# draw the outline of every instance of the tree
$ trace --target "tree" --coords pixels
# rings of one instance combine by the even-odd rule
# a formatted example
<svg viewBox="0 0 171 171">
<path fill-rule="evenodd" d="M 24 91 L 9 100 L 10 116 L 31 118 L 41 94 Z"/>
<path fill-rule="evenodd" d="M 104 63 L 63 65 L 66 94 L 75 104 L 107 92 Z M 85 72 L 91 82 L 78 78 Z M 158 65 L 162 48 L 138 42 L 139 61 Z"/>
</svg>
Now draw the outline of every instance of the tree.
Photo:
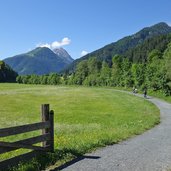
<svg viewBox="0 0 171 171">
<path fill-rule="evenodd" d="M 134 84 L 133 83 L 131 73 L 131 64 L 127 58 L 125 58 L 122 63 L 121 68 L 121 81 L 120 79 L 121 86 L 130 87 Z"/>
<path fill-rule="evenodd" d="M 165 50 L 164 55 L 165 56 L 163 56 L 165 61 L 165 65 L 166 73 L 168 81 L 171 81 L 171 43 L 167 46 L 169 47 Z"/>
<path fill-rule="evenodd" d="M 0 61 L 0 82 L 16 82 L 16 77 L 19 75 L 14 71 L 7 65 L 7 63 L 6 65 L 4 61 Z"/>
<path fill-rule="evenodd" d="M 59 75 L 55 73 L 51 73 L 51 75 L 50 73 L 47 79 L 47 83 L 50 85 L 55 85 L 60 84 L 60 76 Z"/>
<path fill-rule="evenodd" d="M 134 86 L 139 87 L 143 85 L 145 80 L 145 66 L 146 65 L 142 64 L 133 63 L 131 67 L 131 72 L 133 84 Z"/>
<path fill-rule="evenodd" d="M 89 74 L 99 74 L 102 66 L 102 62 L 97 59 L 98 58 L 92 57 L 94 58 L 90 58 L 88 61 L 88 68 Z"/>
<path fill-rule="evenodd" d="M 22 84 L 22 76 L 19 75 L 18 77 L 17 75 L 16 82 L 20 84 L 21 82 Z"/>
<path fill-rule="evenodd" d="M 148 60 L 146 68 L 146 82 L 147 86 L 155 91 L 162 89 L 164 86 L 165 79 L 164 81 L 165 76 L 164 76 L 165 74 L 163 68 L 162 55 L 158 50 L 154 50 L 150 52 L 148 56 Z"/>
<path fill-rule="evenodd" d="M 116 55 L 112 58 L 112 62 L 111 75 L 111 85 L 114 86 L 119 86 L 120 84 L 121 72 L 122 58 L 121 56 L 117 55 Z"/>
<path fill-rule="evenodd" d="M 164 70 L 166 74 L 165 77 L 166 75 L 165 81 L 166 79 L 166 82 L 164 86 L 165 86 L 164 88 L 166 96 L 167 95 L 171 95 L 171 42 L 168 46 L 168 47 L 165 51 L 163 56 L 164 60 L 164 67 L 163 71 Z"/>
<path fill-rule="evenodd" d="M 42 75 L 40 81 L 40 83 L 44 85 L 48 84 L 48 75 Z"/>
<path fill-rule="evenodd" d="M 81 61 L 77 66 L 76 71 L 74 78 L 74 80 L 75 84 L 82 85 L 84 80 L 85 80 L 88 75 L 89 70 L 88 69 L 87 60 L 83 60 L 85 61 Z"/>
<path fill-rule="evenodd" d="M 101 70 L 100 75 L 100 85 L 107 86 L 111 85 L 110 84 L 111 74 L 111 70 L 108 65 L 105 61 L 103 61 Z"/>
</svg>

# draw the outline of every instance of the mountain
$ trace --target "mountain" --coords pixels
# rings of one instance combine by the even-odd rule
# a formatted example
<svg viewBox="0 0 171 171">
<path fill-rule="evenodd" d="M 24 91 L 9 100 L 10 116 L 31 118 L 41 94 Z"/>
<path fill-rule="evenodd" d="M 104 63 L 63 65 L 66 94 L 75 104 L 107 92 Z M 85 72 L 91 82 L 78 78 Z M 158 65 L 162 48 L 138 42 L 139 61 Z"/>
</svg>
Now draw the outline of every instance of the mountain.
<svg viewBox="0 0 171 171">
<path fill-rule="evenodd" d="M 137 63 L 146 63 L 148 60 L 149 53 L 153 51 L 154 50 L 156 50 L 162 54 L 167 49 L 168 45 L 171 41 L 171 33 L 168 34 L 160 35 L 150 38 L 146 40 L 142 43 L 137 45 L 136 47 L 132 48 L 131 48 L 123 54 L 121 55 L 124 57 L 128 59 L 129 59 L 130 62 Z"/>
<path fill-rule="evenodd" d="M 4 61 L 20 75 L 36 74 L 38 75 L 47 74 L 53 72 L 58 72 L 61 70 L 73 61 L 73 60 L 70 56 L 65 50 L 61 48 L 59 49 L 55 49 L 54 52 L 50 49 L 46 47 L 39 47 L 27 53 L 22 54 L 12 57 L 4 59 Z"/>
<path fill-rule="evenodd" d="M 68 62 L 68 64 L 73 62 L 73 60 L 66 50 L 62 48 L 57 48 L 52 51 L 55 53 L 55 54 L 63 59 L 65 59 L 66 62 Z"/>
<path fill-rule="evenodd" d="M 16 81 L 16 77 L 19 75 L 14 71 L 6 64 L 4 63 L 6 62 L 0 61 L 0 82 L 15 82 Z"/>
<path fill-rule="evenodd" d="M 68 66 L 66 67 L 64 71 L 67 72 L 72 72 L 75 68 L 77 64 L 83 60 L 86 60 L 90 58 L 95 57 L 100 60 L 104 60 L 110 63 L 112 59 L 113 56 L 117 54 L 123 54 L 130 49 L 133 48 L 147 40 L 156 36 L 163 35 L 170 33 L 171 33 L 171 27 L 166 24 L 167 23 L 162 22 L 149 27 L 147 27 L 134 34 L 130 36 L 125 37 L 119 40 L 118 41 L 107 45 L 102 48 L 99 49 L 80 58 L 76 60 Z"/>
</svg>

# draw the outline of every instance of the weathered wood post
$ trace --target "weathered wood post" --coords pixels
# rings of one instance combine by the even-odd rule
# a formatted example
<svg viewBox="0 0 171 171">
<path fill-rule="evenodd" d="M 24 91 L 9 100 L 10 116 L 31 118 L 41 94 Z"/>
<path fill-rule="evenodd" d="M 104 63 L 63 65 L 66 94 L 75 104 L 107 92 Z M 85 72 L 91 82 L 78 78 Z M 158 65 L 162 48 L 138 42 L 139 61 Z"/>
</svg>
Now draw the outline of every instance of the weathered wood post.
<svg viewBox="0 0 171 171">
<path fill-rule="evenodd" d="M 49 147 L 47 148 L 51 151 L 49 152 L 54 152 L 54 112 L 53 110 L 49 111 L 49 104 L 42 104 L 41 106 L 42 122 L 44 122 L 49 121 L 50 125 L 50 127 L 48 128 L 46 128 L 42 130 L 42 134 L 48 134 L 49 132 L 50 138 L 48 141 L 44 141 L 42 144 L 43 147 Z"/>
<path fill-rule="evenodd" d="M 1 128 L 0 131 L 0 138 L 5 137 L 7 137 L 13 135 L 17 135 L 22 133 L 26 133 L 38 130 L 42 130 L 42 135 L 40 135 L 20 140 L 13 142 L 6 142 L 0 141 L 0 155 L 4 153 L 13 151 L 22 148 L 33 150 L 30 152 L 13 157 L 0 161 L 0 170 L 6 170 L 7 168 L 11 169 L 10 168 L 17 165 L 22 161 L 28 161 L 28 160 L 41 154 L 40 152 L 54 152 L 54 112 L 53 110 L 49 111 L 49 104 L 42 104 L 41 106 L 41 110 L 42 122 L 35 123 L 17 126 L 6 128 Z M 42 145 L 44 147 L 36 146 L 35 145 L 35 144 L 40 143 L 43 142 Z"/>
<path fill-rule="evenodd" d="M 42 103 L 41 108 L 42 122 L 50 121 L 49 120 L 49 104 L 43 104 Z M 46 128 L 42 130 L 42 134 L 46 134 L 49 133 L 49 128 Z M 42 144 L 43 147 L 46 147 L 50 145 L 48 141 L 44 141 Z"/>
<path fill-rule="evenodd" d="M 51 109 L 49 117 L 50 123 L 50 151 L 53 152 L 54 152 L 54 111 L 52 110 Z"/>
</svg>

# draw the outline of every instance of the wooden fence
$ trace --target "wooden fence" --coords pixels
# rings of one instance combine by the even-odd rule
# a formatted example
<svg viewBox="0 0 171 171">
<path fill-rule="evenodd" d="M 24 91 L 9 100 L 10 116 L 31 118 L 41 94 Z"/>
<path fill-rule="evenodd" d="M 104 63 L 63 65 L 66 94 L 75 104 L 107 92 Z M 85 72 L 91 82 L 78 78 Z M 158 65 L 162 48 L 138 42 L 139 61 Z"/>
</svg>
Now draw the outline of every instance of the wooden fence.
<svg viewBox="0 0 171 171">
<path fill-rule="evenodd" d="M 13 127 L 0 129 L 0 138 L 2 137 L 6 137 L 19 134 L 33 131 L 38 130 L 42 130 L 42 135 L 21 140 L 14 142 L 4 142 L 0 141 L 0 155 L 4 153 L 16 150 L 21 148 L 30 149 L 33 151 L 14 157 L 6 160 L 0 161 L 0 170 L 3 169 L 7 169 L 13 166 L 15 166 L 22 161 L 26 161 L 36 156 L 42 152 L 54 152 L 54 114 L 53 110 L 49 111 L 49 104 L 44 104 L 42 105 L 41 106 L 41 112 L 42 122 Z M 39 143 L 42 142 L 42 146 L 39 146 L 33 145 Z"/>
</svg>

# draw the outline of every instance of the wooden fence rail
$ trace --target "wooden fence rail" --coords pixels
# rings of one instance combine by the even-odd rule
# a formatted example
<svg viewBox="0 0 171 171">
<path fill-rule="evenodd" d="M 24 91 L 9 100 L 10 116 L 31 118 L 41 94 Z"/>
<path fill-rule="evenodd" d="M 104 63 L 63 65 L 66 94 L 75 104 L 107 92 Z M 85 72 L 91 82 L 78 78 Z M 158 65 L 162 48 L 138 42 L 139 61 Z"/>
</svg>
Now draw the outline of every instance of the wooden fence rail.
<svg viewBox="0 0 171 171">
<path fill-rule="evenodd" d="M 3 169 L 7 169 L 18 164 L 18 163 L 22 161 L 26 161 L 31 158 L 34 157 L 41 152 L 54 152 L 54 114 L 53 110 L 49 111 L 49 104 L 44 104 L 42 105 L 41 106 L 41 112 L 42 122 L 13 127 L 0 129 L 0 137 L 6 137 L 23 133 L 25 133 L 37 130 L 42 130 L 42 135 L 37 136 L 13 142 L 6 142 L 0 141 L 0 154 L 16 150 L 22 148 L 29 149 L 33 150 L 31 152 L 14 157 L 6 160 L 0 161 L 0 170 Z M 41 142 L 42 142 L 42 146 L 35 146 L 34 144 L 40 143 Z"/>
</svg>

